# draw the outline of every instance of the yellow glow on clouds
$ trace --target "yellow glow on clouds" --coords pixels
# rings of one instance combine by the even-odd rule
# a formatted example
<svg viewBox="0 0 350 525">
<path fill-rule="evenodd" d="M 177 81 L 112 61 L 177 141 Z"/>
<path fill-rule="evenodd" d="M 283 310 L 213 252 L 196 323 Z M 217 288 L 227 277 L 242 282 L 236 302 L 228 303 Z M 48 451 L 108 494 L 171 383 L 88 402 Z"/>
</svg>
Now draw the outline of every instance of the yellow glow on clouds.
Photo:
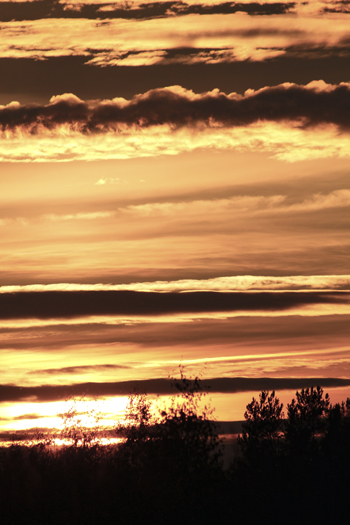
<svg viewBox="0 0 350 525">
<path fill-rule="evenodd" d="M 348 20 L 346 16 L 328 14 L 324 16 L 309 12 L 298 16 L 293 14 L 252 17 L 245 13 L 206 15 L 191 15 L 141 20 L 111 19 L 106 21 L 82 19 L 56 19 L 54 25 L 50 19 L 43 19 L 31 21 L 13 21 L 0 24 L 0 56 L 12 58 L 31 58 L 40 59 L 58 56 L 91 56 L 90 64 L 103 66 L 110 65 L 151 65 L 155 63 L 168 63 L 163 50 L 184 48 L 220 50 L 218 56 L 211 52 L 185 56 L 181 55 L 169 61 L 193 63 L 198 62 L 213 62 L 243 60 L 264 60 L 284 53 L 286 48 L 290 46 L 318 45 L 326 47 L 342 46 L 348 35 Z M 135 57 L 127 55 L 135 52 Z M 90 50 L 94 48 L 94 56 Z"/>
<path fill-rule="evenodd" d="M 0 286 L 0 293 L 30 292 L 37 291 L 78 291 L 131 290 L 149 292 L 175 292 L 198 291 L 215 291 L 222 292 L 256 290 L 266 291 L 279 290 L 283 291 L 292 290 L 350 290 L 350 275 L 316 275 L 306 276 L 302 275 L 290 276 L 256 276 L 244 275 L 242 276 L 228 276 L 209 279 L 186 279 L 171 281 L 137 282 L 129 284 L 90 284 L 68 283 L 20 285 Z"/>
<path fill-rule="evenodd" d="M 166 155 L 173 155 L 203 149 L 269 152 L 276 159 L 290 162 L 329 157 L 350 157 L 350 136 L 346 133 L 340 133 L 336 126 L 332 125 L 319 126 L 311 130 L 304 130 L 294 124 L 266 122 L 259 122 L 243 127 L 230 128 L 202 127 L 194 130 L 186 129 L 173 130 L 167 125 L 155 126 L 145 129 L 127 129 L 93 135 L 85 135 L 70 129 L 66 126 L 57 128 L 53 131 L 44 130 L 38 135 L 32 135 L 28 132 L 22 131 L 0 136 L 0 162 L 37 162 L 82 160 L 86 161 L 120 159 Z"/>
</svg>

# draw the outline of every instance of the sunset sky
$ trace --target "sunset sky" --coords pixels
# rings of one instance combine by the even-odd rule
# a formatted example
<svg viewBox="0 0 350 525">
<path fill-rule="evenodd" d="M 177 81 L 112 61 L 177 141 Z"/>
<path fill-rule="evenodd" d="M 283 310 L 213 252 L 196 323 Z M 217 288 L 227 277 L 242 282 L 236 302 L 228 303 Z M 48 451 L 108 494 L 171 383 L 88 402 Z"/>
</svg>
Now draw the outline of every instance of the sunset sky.
<svg viewBox="0 0 350 525">
<path fill-rule="evenodd" d="M 170 394 L 168 381 L 162 381 L 177 373 L 181 362 L 188 375 L 202 374 L 211 391 L 218 420 L 242 420 L 245 406 L 262 388 L 275 389 L 286 403 L 297 389 L 321 383 L 335 402 L 350 396 L 350 28 L 350 1 L 274 2 L 167 1 L 154 3 L 44 0 L 0 2 L 0 421 L 0 431 L 55 425 L 65 399 L 71 394 L 93 396 L 104 401 L 106 419 L 121 410 L 123 400 L 136 386 L 152 394 Z"/>
</svg>

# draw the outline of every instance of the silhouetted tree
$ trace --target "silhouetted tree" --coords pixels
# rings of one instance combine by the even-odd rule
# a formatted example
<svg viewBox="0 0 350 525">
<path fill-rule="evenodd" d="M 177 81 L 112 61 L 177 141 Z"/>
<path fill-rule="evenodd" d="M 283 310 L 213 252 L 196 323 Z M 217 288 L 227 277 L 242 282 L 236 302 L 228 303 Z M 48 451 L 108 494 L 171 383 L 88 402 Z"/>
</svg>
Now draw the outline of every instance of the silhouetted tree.
<svg viewBox="0 0 350 525">
<path fill-rule="evenodd" d="M 238 439 L 244 458 L 249 461 L 260 462 L 266 458 L 266 455 L 276 454 L 280 449 L 281 445 L 283 425 L 283 405 L 276 396 L 275 392 L 262 391 L 257 401 L 253 396 L 252 402 L 248 404 L 244 415 L 245 421 L 242 426 L 243 428 L 243 433 Z"/>
<path fill-rule="evenodd" d="M 288 416 L 285 434 L 286 440 L 291 452 L 296 454 L 300 457 L 310 452 L 318 449 L 319 438 L 324 434 L 327 422 L 326 417 L 328 413 L 330 405 L 330 400 L 328 394 L 323 395 L 323 390 L 320 386 L 300 390 L 301 392 L 296 391 L 296 400 L 294 397 L 291 403 L 287 405 L 287 412 Z"/>
<path fill-rule="evenodd" d="M 327 418 L 327 426 L 323 443 L 323 451 L 327 472 L 328 479 L 331 481 L 330 486 L 331 487 L 330 496 L 336 503 L 339 508 L 341 504 L 347 497 L 347 491 L 349 487 L 350 455 L 350 397 L 344 402 L 330 407 Z"/>
<path fill-rule="evenodd" d="M 274 391 L 262 391 L 258 399 L 253 398 L 246 408 L 244 415 L 245 421 L 242 425 L 243 433 L 238 438 L 238 443 L 242 452 L 242 456 L 235 459 L 231 473 L 234 492 L 239 494 L 237 505 L 241 520 L 245 520 L 245 523 L 274 523 L 275 516 L 279 516 L 282 509 L 283 498 L 280 491 L 280 482 L 279 455 L 283 442 L 283 405 L 277 397 Z"/>
</svg>

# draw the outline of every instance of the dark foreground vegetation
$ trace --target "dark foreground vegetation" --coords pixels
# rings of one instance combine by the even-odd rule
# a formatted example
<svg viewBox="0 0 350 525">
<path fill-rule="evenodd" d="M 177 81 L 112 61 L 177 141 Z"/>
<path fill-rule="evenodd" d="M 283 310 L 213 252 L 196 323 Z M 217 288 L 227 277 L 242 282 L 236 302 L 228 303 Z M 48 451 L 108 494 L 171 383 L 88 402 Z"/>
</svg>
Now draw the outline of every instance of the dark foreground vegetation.
<svg viewBox="0 0 350 525">
<path fill-rule="evenodd" d="M 0 448 L 0 524 L 7 524 L 163 524 L 224 524 L 228 523 L 251 524 L 344 524 L 350 521 L 349 495 L 350 485 L 350 401 L 332 406 L 320 387 L 297 391 L 296 397 L 287 407 L 286 415 L 275 393 L 263 392 L 247 406 L 242 434 L 238 439 L 241 453 L 227 470 L 222 468 L 221 445 L 210 409 L 199 410 L 200 384 L 198 380 L 188 381 L 183 375 L 179 382 L 180 396 L 154 420 L 151 411 L 151 404 L 144 395 L 131 396 L 127 413 L 128 425 L 117 427 L 116 432 L 125 437 L 121 445 L 101 446 L 92 435 L 70 427 L 71 446 L 54 447 L 44 440 L 35 445 Z"/>
</svg>

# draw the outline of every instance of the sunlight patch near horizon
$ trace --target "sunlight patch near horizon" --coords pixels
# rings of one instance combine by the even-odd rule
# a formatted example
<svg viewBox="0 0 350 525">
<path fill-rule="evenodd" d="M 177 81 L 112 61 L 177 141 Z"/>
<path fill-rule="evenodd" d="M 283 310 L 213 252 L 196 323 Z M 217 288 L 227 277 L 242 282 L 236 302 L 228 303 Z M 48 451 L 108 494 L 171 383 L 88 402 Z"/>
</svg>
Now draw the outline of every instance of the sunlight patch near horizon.
<svg viewBox="0 0 350 525">
<path fill-rule="evenodd" d="M 32 441 L 36 439 L 36 434 L 47 433 L 53 435 L 62 433 L 64 426 L 60 411 L 72 405 L 74 398 L 69 401 L 46 403 L 39 403 L 35 405 L 38 417 L 35 424 L 31 424 L 31 420 L 21 419 L 16 421 L 15 417 L 24 417 L 32 406 L 28 403 L 20 403 L 0 409 L 0 440 L 2 444 L 11 437 L 25 439 L 25 431 L 29 432 Z M 98 439 L 105 438 L 108 445 L 113 438 L 113 430 L 119 426 L 125 424 L 125 411 L 130 397 L 124 396 L 111 396 L 103 399 L 77 399 L 77 406 L 86 408 L 83 412 L 77 412 L 74 422 L 79 430 L 87 429 L 94 430 L 101 435 Z M 258 398 L 261 391 L 247 391 L 234 393 L 209 393 L 200 400 L 198 407 L 200 413 L 205 410 L 205 406 L 213 408 L 213 419 L 219 421 L 244 421 L 244 413 L 247 405 L 253 397 Z M 146 398 L 151 402 L 151 407 L 154 419 L 162 408 L 170 406 L 174 396 L 164 395 L 160 396 L 150 395 Z M 332 404 L 340 403 L 350 397 L 350 387 L 332 387 L 323 389 L 330 394 Z M 284 405 L 285 409 L 295 395 L 295 389 L 275 391 L 278 397 Z M 98 413 L 99 417 L 97 420 L 86 413 L 89 411 Z M 6 414 L 7 423 L 3 423 Z M 181 402 L 181 396 L 176 398 Z M 102 434 L 107 431 L 107 435 Z"/>
</svg>

